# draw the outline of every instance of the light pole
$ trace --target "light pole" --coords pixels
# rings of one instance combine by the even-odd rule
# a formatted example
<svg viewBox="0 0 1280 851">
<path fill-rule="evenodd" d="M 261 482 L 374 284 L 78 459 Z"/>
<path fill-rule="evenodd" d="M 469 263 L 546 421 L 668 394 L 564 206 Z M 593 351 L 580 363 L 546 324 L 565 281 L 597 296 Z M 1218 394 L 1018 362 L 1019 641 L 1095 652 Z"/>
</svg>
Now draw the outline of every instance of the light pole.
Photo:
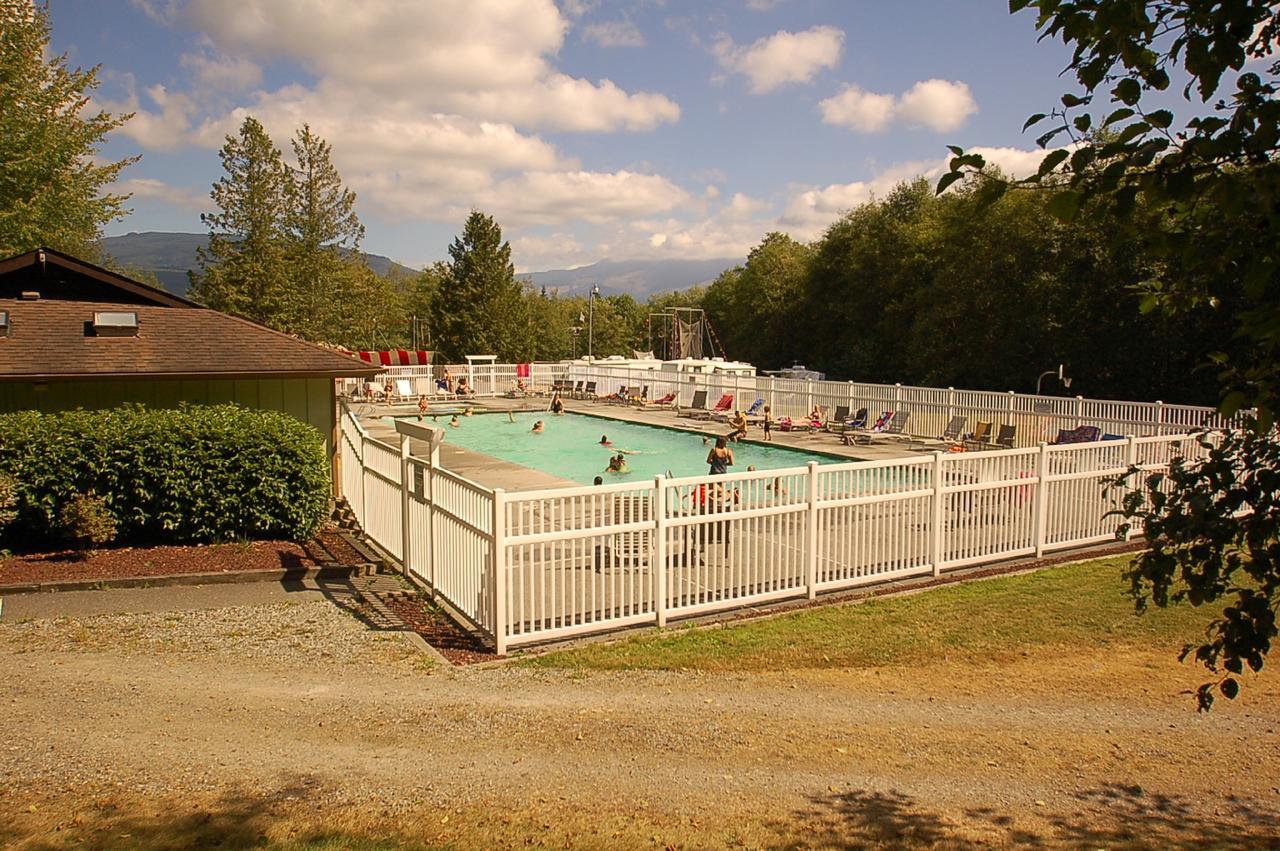
<svg viewBox="0 0 1280 851">
<path fill-rule="evenodd" d="M 1048 370 L 1042 373 L 1037 379 L 1036 392 L 1037 396 L 1041 394 L 1041 387 L 1043 379 L 1047 377 L 1056 376 L 1066 389 L 1070 389 L 1072 378 L 1065 376 L 1065 365 L 1059 364 L 1057 370 Z"/>
<path fill-rule="evenodd" d="M 594 300 L 599 297 L 600 291 L 598 285 L 594 284 L 589 292 L 589 307 L 588 330 L 588 351 L 587 356 L 590 361 L 593 357 L 593 312 Z"/>
<path fill-rule="evenodd" d="M 582 328 L 576 324 L 569 329 L 573 340 L 573 359 L 577 360 L 577 353 L 578 339 Z"/>
</svg>

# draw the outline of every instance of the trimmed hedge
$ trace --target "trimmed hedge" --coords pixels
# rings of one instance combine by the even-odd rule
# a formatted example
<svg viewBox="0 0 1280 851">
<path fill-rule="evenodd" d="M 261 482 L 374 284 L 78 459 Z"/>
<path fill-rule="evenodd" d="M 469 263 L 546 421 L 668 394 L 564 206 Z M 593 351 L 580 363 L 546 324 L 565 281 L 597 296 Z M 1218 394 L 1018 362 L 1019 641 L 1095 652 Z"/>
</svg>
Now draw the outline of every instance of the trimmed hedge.
<svg viewBox="0 0 1280 851">
<path fill-rule="evenodd" d="M 94 411 L 79 410 L 52 414 L 29 412 L 0 415 L 0 473 L 10 476 L 15 486 L 17 518 L 0 535 L 25 549 L 61 538 L 60 511 L 79 493 L 99 496 L 116 521 L 119 543 L 199 543 L 261 537 L 305 539 L 316 532 L 327 512 L 330 480 L 324 442 L 315 429 L 284 413 L 248 409 L 229 404 L 212 406 L 187 405 L 177 409 L 150 409 L 137 405 Z"/>
</svg>

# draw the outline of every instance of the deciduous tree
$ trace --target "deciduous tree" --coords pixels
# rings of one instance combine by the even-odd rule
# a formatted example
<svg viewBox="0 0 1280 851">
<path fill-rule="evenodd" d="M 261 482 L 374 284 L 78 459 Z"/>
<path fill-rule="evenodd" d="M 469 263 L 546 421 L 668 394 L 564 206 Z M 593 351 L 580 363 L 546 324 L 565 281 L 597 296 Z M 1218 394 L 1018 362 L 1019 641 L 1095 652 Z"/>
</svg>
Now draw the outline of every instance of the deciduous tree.
<svg viewBox="0 0 1280 851">
<path fill-rule="evenodd" d="M 51 30 L 46 8 L 24 0 L 8 0 L 0 4 L 0 258 L 46 245 L 81 257 L 97 257 L 96 241 L 105 225 L 125 215 L 128 196 L 107 191 L 122 170 L 138 158 L 102 163 L 95 158 L 108 133 L 132 117 L 88 110 L 89 94 L 98 85 L 96 67 L 87 71 L 67 68 L 65 55 L 47 58 Z"/>
</svg>

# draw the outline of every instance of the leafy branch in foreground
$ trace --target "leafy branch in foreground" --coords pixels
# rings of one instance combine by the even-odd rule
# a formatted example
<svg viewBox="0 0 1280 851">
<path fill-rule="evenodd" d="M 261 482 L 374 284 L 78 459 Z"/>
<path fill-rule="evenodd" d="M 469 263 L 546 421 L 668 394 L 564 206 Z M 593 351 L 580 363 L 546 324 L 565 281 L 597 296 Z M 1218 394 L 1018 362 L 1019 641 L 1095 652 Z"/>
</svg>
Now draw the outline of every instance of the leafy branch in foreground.
<svg viewBox="0 0 1280 851">
<path fill-rule="evenodd" d="M 1149 474 L 1125 494 L 1122 513 L 1126 519 L 1118 532 L 1122 536 L 1132 529 L 1144 530 L 1151 547 L 1134 559 L 1125 575 L 1139 612 L 1152 603 L 1161 607 L 1182 602 L 1197 606 L 1228 600 L 1222 614 L 1209 624 L 1204 641 L 1184 647 L 1182 660 L 1192 656 L 1217 677 L 1199 687 L 1197 695 L 1201 711 L 1211 708 L 1217 692 L 1232 700 L 1238 693 L 1244 668 L 1259 672 L 1277 634 L 1280 579 L 1280 441 L 1275 433 L 1247 428 L 1220 436 L 1200 435 L 1198 441 L 1205 455 L 1201 460 L 1174 459 L 1167 472 Z M 1122 486 L 1131 486 L 1136 469 L 1116 482 Z"/>
<path fill-rule="evenodd" d="M 1144 311 L 1158 310 L 1193 321 L 1210 313 L 1228 314 L 1249 346 L 1246 354 L 1203 353 L 1221 372 L 1224 415 L 1254 405 L 1262 429 L 1268 429 L 1280 404 L 1280 240 L 1274 238 L 1280 224 L 1280 105 L 1276 98 L 1280 63 L 1272 60 L 1280 30 L 1280 8 L 1268 0 L 1221 3 L 1214 0 L 1010 0 L 1011 12 L 1035 8 L 1041 39 L 1058 38 L 1074 49 L 1068 70 L 1081 88 L 1063 95 L 1060 108 L 1030 116 L 1023 129 L 1051 122 L 1036 142 L 1044 149 L 1056 140 L 1067 144 L 1049 151 L 1035 174 L 1004 186 L 1045 186 L 1054 193 L 1048 209 L 1059 219 L 1072 223 L 1090 203 L 1107 205 L 1122 217 L 1132 214 L 1141 198 L 1157 218 L 1145 215 L 1115 233 L 1115 239 L 1139 246 L 1163 262 L 1161 271 L 1135 283 Z M 985 158 L 953 146 L 950 168 L 938 183 L 938 192 L 969 175 L 981 174 Z M 1187 114 L 1175 116 L 1165 92 L 1178 80 Z"/>
</svg>

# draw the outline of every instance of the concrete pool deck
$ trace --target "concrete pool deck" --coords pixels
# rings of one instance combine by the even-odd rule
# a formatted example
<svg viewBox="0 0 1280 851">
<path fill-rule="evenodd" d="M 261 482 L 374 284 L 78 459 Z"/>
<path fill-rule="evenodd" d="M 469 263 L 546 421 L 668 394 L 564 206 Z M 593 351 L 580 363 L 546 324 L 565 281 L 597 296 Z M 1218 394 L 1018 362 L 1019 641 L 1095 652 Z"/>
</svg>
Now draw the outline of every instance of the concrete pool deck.
<svg viewBox="0 0 1280 851">
<path fill-rule="evenodd" d="M 522 491 L 582 486 L 575 482 L 453 445 L 447 437 L 441 447 L 441 466 L 486 487 Z M 724 422 L 679 418 L 671 408 L 640 407 L 579 400 L 565 399 L 566 411 L 616 421 L 675 429 L 710 437 L 727 434 L 731 428 Z M 881 440 L 869 445 L 845 446 L 838 435 L 823 433 L 782 432 L 774 429 L 772 445 L 829 455 L 855 461 L 921 457 L 929 452 L 908 449 L 906 440 Z M 398 434 L 382 417 L 417 415 L 416 403 L 397 405 L 359 403 L 354 409 L 370 437 L 398 446 Z M 545 411 L 550 401 L 548 397 L 502 398 L 477 398 L 469 403 L 479 412 L 516 412 Z M 745 442 L 762 443 L 760 427 L 752 425 Z M 410 451 L 415 455 L 423 454 L 426 448 L 414 441 Z M 449 414 L 442 414 L 437 424 L 447 425 Z M 934 440 L 934 445 L 941 449 L 942 444 Z"/>
</svg>

